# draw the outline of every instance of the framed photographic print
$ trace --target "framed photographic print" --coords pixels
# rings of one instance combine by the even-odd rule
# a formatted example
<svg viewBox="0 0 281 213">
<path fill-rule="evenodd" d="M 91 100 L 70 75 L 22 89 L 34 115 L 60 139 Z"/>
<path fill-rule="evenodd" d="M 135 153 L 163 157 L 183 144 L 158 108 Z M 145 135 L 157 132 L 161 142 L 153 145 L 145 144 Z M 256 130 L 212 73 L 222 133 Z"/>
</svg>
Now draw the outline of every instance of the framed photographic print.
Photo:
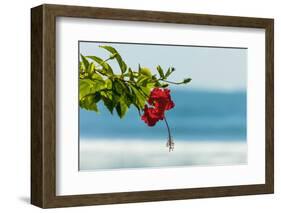
<svg viewBox="0 0 281 213">
<path fill-rule="evenodd" d="M 155 201 L 273 193 L 274 189 L 274 84 L 274 26 L 273 19 L 163 12 L 57 5 L 42 5 L 31 9 L 31 115 L 31 203 L 42 208 Z"/>
</svg>

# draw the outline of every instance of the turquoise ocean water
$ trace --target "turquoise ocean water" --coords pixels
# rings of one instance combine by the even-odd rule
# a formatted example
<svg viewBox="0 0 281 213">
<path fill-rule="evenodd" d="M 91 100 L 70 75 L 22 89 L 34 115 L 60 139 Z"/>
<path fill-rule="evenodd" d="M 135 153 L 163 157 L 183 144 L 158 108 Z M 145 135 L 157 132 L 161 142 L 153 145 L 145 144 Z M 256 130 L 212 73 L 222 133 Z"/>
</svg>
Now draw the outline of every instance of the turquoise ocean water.
<svg viewBox="0 0 281 213">
<path fill-rule="evenodd" d="M 187 141 L 222 141 L 227 143 L 229 141 L 242 141 L 246 142 L 246 92 L 218 92 L 187 90 L 172 90 L 171 93 L 172 98 L 175 103 L 175 107 L 166 114 L 172 133 L 174 140 Z M 80 109 L 79 117 L 80 123 L 80 139 L 140 139 L 144 141 L 162 140 L 166 140 L 167 134 L 165 123 L 160 121 L 153 127 L 148 127 L 140 118 L 136 109 L 132 106 L 126 115 L 123 119 L 119 119 L 116 112 L 112 116 L 102 104 L 99 104 L 100 113 Z"/>
</svg>

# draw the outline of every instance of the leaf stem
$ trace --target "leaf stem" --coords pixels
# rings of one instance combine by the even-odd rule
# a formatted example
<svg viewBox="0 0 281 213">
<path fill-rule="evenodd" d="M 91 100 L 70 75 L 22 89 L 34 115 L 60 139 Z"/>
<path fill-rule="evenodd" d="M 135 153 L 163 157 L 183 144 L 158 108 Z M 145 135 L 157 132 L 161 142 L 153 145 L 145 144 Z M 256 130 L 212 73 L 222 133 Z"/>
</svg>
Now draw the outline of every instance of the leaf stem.
<svg viewBox="0 0 281 213">
<path fill-rule="evenodd" d="M 163 81 L 167 83 L 179 85 L 181 84 L 185 84 L 182 82 L 174 82 L 162 79 L 158 79 L 158 80 Z"/>
</svg>

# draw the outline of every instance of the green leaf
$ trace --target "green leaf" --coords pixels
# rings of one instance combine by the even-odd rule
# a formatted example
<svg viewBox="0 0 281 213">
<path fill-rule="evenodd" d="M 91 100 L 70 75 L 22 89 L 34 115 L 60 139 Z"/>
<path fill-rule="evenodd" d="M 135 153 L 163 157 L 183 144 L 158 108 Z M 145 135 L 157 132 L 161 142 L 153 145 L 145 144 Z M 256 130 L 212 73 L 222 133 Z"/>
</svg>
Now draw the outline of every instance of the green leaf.
<svg viewBox="0 0 281 213">
<path fill-rule="evenodd" d="M 110 80 L 109 78 L 105 80 L 106 88 L 110 90 L 112 89 L 112 83 L 111 78 Z"/>
<path fill-rule="evenodd" d="M 150 78 L 151 77 L 149 77 L 145 75 L 139 75 L 137 82 L 137 85 L 141 86 L 145 86 L 146 85 Z"/>
<path fill-rule="evenodd" d="M 90 62 L 92 63 L 89 63 L 88 67 L 86 71 L 86 72 L 90 74 L 94 71 L 95 67 L 94 63 Z"/>
<path fill-rule="evenodd" d="M 157 69 L 159 74 L 162 79 L 165 79 L 165 76 L 163 70 L 159 64 L 157 67 Z"/>
<path fill-rule="evenodd" d="M 113 112 L 115 105 L 113 101 L 112 100 L 112 94 L 110 94 L 107 92 L 102 92 L 102 94 L 101 92 L 102 96 L 101 98 L 104 104 L 110 112 L 112 115 L 113 113 Z"/>
<path fill-rule="evenodd" d="M 183 83 L 186 84 L 190 82 L 191 82 L 192 79 L 191 78 L 187 78 L 183 80 Z"/>
<path fill-rule="evenodd" d="M 167 79 L 175 70 L 175 68 L 171 67 L 173 68 L 168 68 L 167 72 L 165 74 L 165 79 Z"/>
<path fill-rule="evenodd" d="M 129 77 L 130 81 L 134 81 L 134 75 L 132 70 L 130 69 L 132 68 L 127 69 L 129 70 Z"/>
<path fill-rule="evenodd" d="M 153 84 L 148 84 L 144 87 L 142 86 L 139 88 L 146 98 L 147 100 L 150 94 L 151 88 L 155 85 Z"/>
<path fill-rule="evenodd" d="M 80 72 L 85 72 L 85 67 L 83 62 L 81 60 L 79 63 L 79 68 Z"/>
<path fill-rule="evenodd" d="M 94 93 L 99 91 L 105 88 L 105 82 L 102 80 L 97 80 L 99 79 L 94 80 L 86 79 L 80 79 L 79 82 L 79 98 L 80 100 L 84 97 L 90 94 L 94 94 Z"/>
<path fill-rule="evenodd" d="M 122 97 L 119 102 L 116 106 L 116 110 L 119 117 L 122 118 L 123 118 L 126 113 L 128 109 L 127 105 L 126 104 L 126 103 Z"/>
<path fill-rule="evenodd" d="M 103 82 L 105 81 L 103 80 L 102 76 L 96 73 L 95 73 L 91 75 L 91 79 L 93 80 L 97 80 Z"/>
<path fill-rule="evenodd" d="M 103 69 L 95 69 L 95 72 L 105 76 L 108 76 L 108 72 L 106 70 L 102 68 Z"/>
<path fill-rule="evenodd" d="M 117 54 L 118 55 L 119 54 L 115 53 L 111 55 L 110 56 L 108 60 L 111 60 L 115 58 Z"/>
<path fill-rule="evenodd" d="M 81 99 L 79 103 L 80 103 L 80 107 L 85 109 L 87 110 L 91 110 L 97 112 L 98 112 L 97 102 L 100 100 L 100 95 L 98 98 L 97 96 L 99 95 L 89 95 L 91 96 L 87 96 Z"/>
<path fill-rule="evenodd" d="M 139 67 L 139 73 L 141 73 L 143 75 L 150 77 L 152 77 L 152 74 L 149 68 L 141 67 Z"/>
<path fill-rule="evenodd" d="M 87 70 L 89 65 L 89 63 L 86 57 L 81 54 L 80 53 L 81 56 L 83 65 L 85 70 Z"/>
<path fill-rule="evenodd" d="M 79 82 L 79 98 L 80 100 L 85 96 L 90 93 L 91 93 L 92 88 L 93 86 L 91 80 L 87 79 L 80 79 Z"/>
<path fill-rule="evenodd" d="M 143 109 L 147 98 L 146 97 L 144 93 L 134 86 L 131 86 L 131 87 L 136 99 L 135 102 L 136 105 L 141 109 Z"/>
<path fill-rule="evenodd" d="M 163 88 L 165 88 L 169 86 L 169 84 L 165 83 L 160 86 Z"/>
<path fill-rule="evenodd" d="M 120 95 L 122 95 L 123 91 L 123 87 L 122 83 L 118 80 L 117 79 L 113 81 L 112 84 L 112 90 Z"/>
<path fill-rule="evenodd" d="M 93 60 L 105 69 L 109 75 L 113 75 L 113 71 L 110 65 L 106 62 L 100 58 L 96 56 L 86 56 L 86 57 L 91 59 Z"/>
<path fill-rule="evenodd" d="M 116 106 L 116 105 L 119 101 L 122 96 L 121 94 L 117 92 L 114 88 L 114 87 L 113 85 L 112 92 L 112 101 L 114 106 Z"/>
<path fill-rule="evenodd" d="M 131 104 L 135 102 L 134 94 L 133 94 L 132 90 L 129 85 L 126 84 L 125 87 L 123 95 L 123 98 L 125 102 L 128 107 L 129 108 Z"/>
<path fill-rule="evenodd" d="M 120 55 L 116 49 L 110 46 L 100 46 L 100 47 L 105 49 L 111 53 L 114 54 L 110 57 L 114 56 L 116 59 L 118 63 L 122 73 L 125 73 L 127 69 L 127 67 L 126 63 L 125 63 Z"/>
</svg>

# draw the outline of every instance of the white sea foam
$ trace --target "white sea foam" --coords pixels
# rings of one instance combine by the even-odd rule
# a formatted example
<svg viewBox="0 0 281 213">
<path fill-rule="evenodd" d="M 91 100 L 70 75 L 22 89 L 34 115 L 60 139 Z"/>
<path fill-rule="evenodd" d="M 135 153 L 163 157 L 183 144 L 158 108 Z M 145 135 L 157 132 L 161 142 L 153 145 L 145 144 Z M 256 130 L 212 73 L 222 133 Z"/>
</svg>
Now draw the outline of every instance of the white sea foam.
<svg viewBox="0 0 281 213">
<path fill-rule="evenodd" d="M 175 151 L 169 152 L 164 141 L 160 141 L 144 142 L 140 140 L 95 140 L 87 140 L 81 139 L 80 144 L 80 170 L 94 170 L 121 169 L 125 168 L 128 169 L 154 167 L 195 166 L 211 166 L 228 165 L 247 164 L 247 142 L 224 142 L 206 141 L 202 142 L 192 141 L 175 141 Z"/>
</svg>

